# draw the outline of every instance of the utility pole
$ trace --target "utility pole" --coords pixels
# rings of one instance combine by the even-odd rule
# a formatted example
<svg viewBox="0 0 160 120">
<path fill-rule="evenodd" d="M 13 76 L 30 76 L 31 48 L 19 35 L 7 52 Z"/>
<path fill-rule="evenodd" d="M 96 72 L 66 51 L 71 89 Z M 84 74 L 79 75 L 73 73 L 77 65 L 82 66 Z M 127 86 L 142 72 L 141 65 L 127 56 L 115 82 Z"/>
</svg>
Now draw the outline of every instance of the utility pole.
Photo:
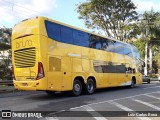
<svg viewBox="0 0 160 120">
<path fill-rule="evenodd" d="M 150 19 L 144 19 L 147 20 L 146 31 L 146 38 L 145 51 L 145 64 L 144 71 L 144 75 L 148 75 L 148 45 L 149 41 L 148 40 L 149 28 L 148 27 Z"/>
<path fill-rule="evenodd" d="M 149 71 L 150 69 L 149 74 L 152 74 L 153 68 L 152 70 L 153 64 L 152 66 L 153 62 L 152 64 L 153 60 L 153 56 L 152 45 L 150 43 L 149 48 Z"/>
<path fill-rule="evenodd" d="M 148 59 L 148 37 L 147 39 L 148 35 L 148 30 L 146 28 L 146 38 L 145 51 L 145 64 L 144 71 L 144 75 L 147 75 L 147 71 L 148 65 L 147 67 L 148 63 L 147 61 Z"/>
</svg>

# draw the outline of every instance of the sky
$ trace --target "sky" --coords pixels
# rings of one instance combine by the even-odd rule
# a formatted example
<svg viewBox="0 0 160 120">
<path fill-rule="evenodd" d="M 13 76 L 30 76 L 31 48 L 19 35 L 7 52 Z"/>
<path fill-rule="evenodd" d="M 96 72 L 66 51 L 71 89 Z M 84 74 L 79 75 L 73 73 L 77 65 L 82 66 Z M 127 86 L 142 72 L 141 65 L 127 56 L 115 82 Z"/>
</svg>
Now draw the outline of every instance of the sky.
<svg viewBox="0 0 160 120">
<path fill-rule="evenodd" d="M 81 28 L 89 30 L 85 27 L 84 22 L 83 20 L 78 19 L 79 14 L 76 11 L 77 6 L 75 5 L 88 0 L 0 0 L 0 27 L 2 27 L 4 26 L 8 28 L 12 28 L 14 25 L 23 20 L 29 18 L 37 16 L 43 16 L 62 22 L 71 25 Z M 137 7 L 137 12 L 142 13 L 145 11 L 148 11 L 152 9 L 152 8 L 156 11 L 160 11 L 160 0 L 132 0 L 135 4 Z"/>
</svg>

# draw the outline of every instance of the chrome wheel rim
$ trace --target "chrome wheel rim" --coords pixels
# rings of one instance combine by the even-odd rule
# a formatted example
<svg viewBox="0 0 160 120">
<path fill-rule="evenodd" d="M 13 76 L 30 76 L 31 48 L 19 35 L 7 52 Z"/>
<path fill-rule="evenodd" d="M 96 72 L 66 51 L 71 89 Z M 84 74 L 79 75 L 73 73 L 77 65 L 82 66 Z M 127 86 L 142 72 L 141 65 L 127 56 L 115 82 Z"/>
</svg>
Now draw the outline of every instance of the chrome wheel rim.
<svg viewBox="0 0 160 120">
<path fill-rule="evenodd" d="M 90 83 L 88 85 L 88 91 L 92 92 L 93 90 L 93 85 L 94 84 Z"/>
<path fill-rule="evenodd" d="M 80 90 L 81 89 L 79 84 L 75 84 L 74 88 L 76 92 L 79 92 Z"/>
</svg>

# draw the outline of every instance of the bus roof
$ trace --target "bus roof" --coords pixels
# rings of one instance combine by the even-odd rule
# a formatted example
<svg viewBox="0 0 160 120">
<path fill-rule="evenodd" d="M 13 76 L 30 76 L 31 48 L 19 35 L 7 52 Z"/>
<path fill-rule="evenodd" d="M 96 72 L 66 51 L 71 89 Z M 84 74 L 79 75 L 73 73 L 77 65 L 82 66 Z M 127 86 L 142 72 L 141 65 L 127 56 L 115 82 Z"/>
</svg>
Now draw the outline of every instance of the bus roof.
<svg viewBox="0 0 160 120">
<path fill-rule="evenodd" d="M 88 33 L 93 34 L 100 37 L 106 38 L 113 41 L 117 41 L 125 44 L 129 44 L 124 42 L 123 42 L 119 40 L 116 40 L 112 38 L 102 35 L 92 32 L 89 31 L 84 29 L 73 26 L 65 23 L 54 20 L 46 17 L 38 16 L 41 18 L 45 20 L 48 20 L 52 22 L 66 26 L 72 28 L 82 31 Z"/>
<path fill-rule="evenodd" d="M 106 38 L 113 41 L 117 41 L 125 44 L 129 44 L 124 42 L 123 42 L 119 40 L 116 40 L 112 38 L 110 38 L 106 36 L 91 32 L 87 30 L 85 30 L 81 28 L 76 27 L 71 25 L 60 22 L 46 17 L 40 16 L 38 16 L 36 17 L 23 20 L 20 22 L 16 24 L 15 25 L 13 29 L 13 31 L 15 27 L 16 29 L 16 26 L 23 23 L 24 22 L 31 21 L 37 19 L 40 21 L 48 20 L 49 21 L 59 24 L 72 28 L 85 32 L 91 34 L 101 37 Z"/>
</svg>

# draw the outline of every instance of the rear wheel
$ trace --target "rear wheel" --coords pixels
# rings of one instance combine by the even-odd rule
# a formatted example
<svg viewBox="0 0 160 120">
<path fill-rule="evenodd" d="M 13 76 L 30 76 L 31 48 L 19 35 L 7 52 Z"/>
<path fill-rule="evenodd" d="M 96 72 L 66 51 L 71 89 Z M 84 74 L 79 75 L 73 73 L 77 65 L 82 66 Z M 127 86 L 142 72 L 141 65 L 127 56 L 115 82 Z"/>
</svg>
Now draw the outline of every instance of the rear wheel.
<svg viewBox="0 0 160 120">
<path fill-rule="evenodd" d="M 80 81 L 81 80 L 76 79 L 74 80 L 73 89 L 73 95 L 78 96 L 82 93 L 82 85 Z"/>
<path fill-rule="evenodd" d="M 148 79 L 147 83 L 150 84 L 150 79 Z"/>
<path fill-rule="evenodd" d="M 55 95 L 55 92 L 53 91 L 46 90 L 46 93 L 49 95 Z"/>
<path fill-rule="evenodd" d="M 132 79 L 131 83 L 130 88 L 134 88 L 135 86 L 135 81 L 132 77 Z"/>
<path fill-rule="evenodd" d="M 94 83 L 93 79 L 88 79 L 86 86 L 86 93 L 89 94 L 93 94 L 95 90 L 95 81 Z"/>
</svg>

